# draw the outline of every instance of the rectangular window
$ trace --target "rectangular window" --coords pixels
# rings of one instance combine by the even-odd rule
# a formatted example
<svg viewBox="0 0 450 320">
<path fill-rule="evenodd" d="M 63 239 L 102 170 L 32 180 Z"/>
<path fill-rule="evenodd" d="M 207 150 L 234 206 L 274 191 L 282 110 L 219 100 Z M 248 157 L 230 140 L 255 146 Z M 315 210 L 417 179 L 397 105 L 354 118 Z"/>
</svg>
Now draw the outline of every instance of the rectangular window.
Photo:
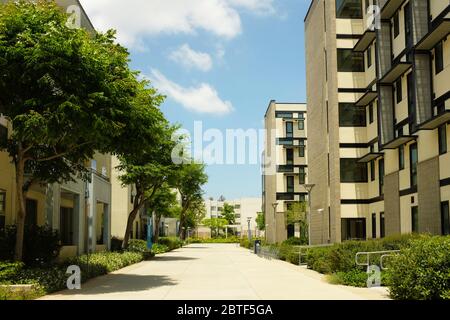
<svg viewBox="0 0 450 320">
<path fill-rule="evenodd" d="M 291 112 L 276 112 L 276 118 L 280 118 L 291 119 L 293 118 L 293 113 Z"/>
<path fill-rule="evenodd" d="M 364 53 L 354 52 L 353 49 L 337 49 L 337 54 L 338 72 L 365 72 L 364 57 Z"/>
<path fill-rule="evenodd" d="M 403 98 L 402 93 L 402 78 L 400 77 L 396 82 L 396 98 L 397 104 L 401 102 Z"/>
<path fill-rule="evenodd" d="M 374 109 L 373 104 L 372 102 L 369 106 L 369 122 L 371 125 L 374 121 Z"/>
<path fill-rule="evenodd" d="M 337 18 L 348 19 L 362 19 L 363 15 L 362 14 L 362 0 L 336 0 L 336 16 Z"/>
<path fill-rule="evenodd" d="M 286 122 L 286 137 L 289 138 L 293 138 L 293 122 Z"/>
<path fill-rule="evenodd" d="M 400 31 L 399 17 L 399 13 L 398 10 L 394 16 L 393 21 L 394 37 L 395 38 L 399 35 Z"/>
<path fill-rule="evenodd" d="M 357 240 L 366 240 L 366 219 L 364 218 L 343 218 L 341 224 L 341 231 L 342 241 Z"/>
<path fill-rule="evenodd" d="M 354 105 L 356 104 L 350 103 L 339 103 L 339 123 L 340 127 L 366 127 L 366 107 L 358 107 Z"/>
<path fill-rule="evenodd" d="M 305 125 L 304 125 L 305 123 L 303 119 L 302 119 L 298 121 L 298 130 L 303 130 L 305 129 Z"/>
<path fill-rule="evenodd" d="M 380 159 L 378 163 L 379 167 L 379 189 L 380 195 L 383 195 L 384 193 L 384 186 L 385 170 L 385 166 L 384 159 Z"/>
<path fill-rule="evenodd" d="M 381 214 L 380 212 L 380 238 L 384 238 L 385 236 L 385 215 L 383 211 Z"/>
<path fill-rule="evenodd" d="M 411 213 L 412 231 L 414 233 L 418 233 L 419 231 L 419 213 L 417 205 L 416 207 L 411 207 Z"/>
<path fill-rule="evenodd" d="M 442 41 L 436 45 L 435 50 L 435 70 L 436 74 L 439 74 L 444 69 L 444 65 L 443 56 L 444 58 L 443 51 L 443 43 Z"/>
<path fill-rule="evenodd" d="M 293 165 L 294 163 L 294 150 L 292 149 L 286 149 L 286 164 L 289 165 Z"/>
<path fill-rule="evenodd" d="M 371 181 L 375 181 L 375 160 L 372 160 L 370 163 L 371 179 Z"/>
<path fill-rule="evenodd" d="M 295 188 L 294 183 L 294 176 L 288 176 L 286 177 L 287 179 L 287 193 L 294 193 Z"/>
<path fill-rule="evenodd" d="M 306 182 L 306 168 L 304 167 L 300 167 L 299 170 L 299 175 L 300 185 L 304 185 Z"/>
<path fill-rule="evenodd" d="M 7 127 L 4 126 L 0 124 L 0 146 L 6 146 L 8 137 L 8 131 Z"/>
<path fill-rule="evenodd" d="M 372 65 L 372 46 L 368 46 L 370 47 L 367 50 L 367 65 L 369 69 Z"/>
<path fill-rule="evenodd" d="M 403 144 L 402 146 L 400 146 L 398 150 L 399 156 L 399 170 L 403 170 L 405 167 L 405 149 Z"/>
<path fill-rule="evenodd" d="M 0 230 L 4 229 L 5 228 L 6 214 L 6 193 L 2 191 L 1 193 L 0 191 Z"/>
<path fill-rule="evenodd" d="M 441 217 L 442 231 L 442 235 L 450 235 L 450 223 L 449 206 L 449 202 L 447 201 L 441 203 Z"/>
<path fill-rule="evenodd" d="M 340 163 L 341 183 L 361 183 L 368 182 L 368 172 L 366 163 L 358 163 L 358 159 L 348 158 L 340 158 Z"/>
<path fill-rule="evenodd" d="M 377 223 L 376 215 L 374 212 L 372 215 L 372 238 L 375 239 L 377 238 L 377 228 L 376 221 Z"/>
<path fill-rule="evenodd" d="M 304 158 L 305 156 L 305 142 L 304 140 L 300 140 L 299 153 L 299 157 Z"/>
<path fill-rule="evenodd" d="M 418 152 L 417 143 L 415 143 L 410 145 L 410 177 L 411 187 L 416 187 L 417 185 L 417 174 L 418 156 Z"/>
<path fill-rule="evenodd" d="M 441 155 L 447 153 L 447 129 L 447 125 L 444 125 L 438 128 L 439 144 L 439 154 Z"/>
<path fill-rule="evenodd" d="M 73 209 L 71 208 L 67 208 L 61 207 L 60 210 L 60 234 L 61 240 L 63 245 L 68 246 L 74 245 L 73 244 Z"/>
</svg>

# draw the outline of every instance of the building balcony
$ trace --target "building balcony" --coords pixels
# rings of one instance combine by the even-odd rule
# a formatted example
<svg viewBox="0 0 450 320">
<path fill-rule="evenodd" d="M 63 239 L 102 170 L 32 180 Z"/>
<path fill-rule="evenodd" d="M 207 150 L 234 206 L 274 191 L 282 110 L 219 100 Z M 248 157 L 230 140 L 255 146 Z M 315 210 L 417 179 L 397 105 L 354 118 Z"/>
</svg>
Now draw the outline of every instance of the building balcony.
<svg viewBox="0 0 450 320">
<path fill-rule="evenodd" d="M 353 50 L 356 52 L 365 52 L 371 44 L 375 39 L 376 37 L 376 33 L 375 31 L 367 30 L 362 36 L 356 44 Z"/>
<path fill-rule="evenodd" d="M 406 0 L 387 0 L 381 10 L 381 19 L 389 19 L 398 11 L 401 6 L 405 1 Z"/>
<path fill-rule="evenodd" d="M 416 140 L 418 137 L 414 135 L 411 135 L 407 136 L 400 136 L 389 142 L 383 145 L 382 149 L 396 149 L 400 147 L 400 146 L 412 141 Z"/>
<path fill-rule="evenodd" d="M 438 20 L 438 22 L 430 32 L 422 38 L 416 46 L 416 50 L 430 50 L 434 48 L 438 42 L 445 38 L 450 32 L 450 18 L 446 18 Z"/>
<path fill-rule="evenodd" d="M 450 110 L 446 110 L 429 120 L 420 125 L 419 128 L 422 130 L 433 130 L 449 122 L 450 122 Z"/>
<path fill-rule="evenodd" d="M 412 66 L 412 64 L 408 62 L 400 62 L 396 64 L 381 78 L 380 82 L 381 84 L 388 85 L 392 84 L 402 75 L 409 70 Z"/>
<path fill-rule="evenodd" d="M 359 163 L 368 163 L 377 159 L 385 155 L 382 153 L 374 152 L 370 152 L 358 160 Z"/>
<path fill-rule="evenodd" d="M 294 165 L 281 165 L 277 166 L 277 172 L 280 173 L 294 173 Z"/>
<path fill-rule="evenodd" d="M 363 107 L 368 105 L 372 102 L 377 98 L 378 94 L 376 91 L 368 90 L 367 92 L 363 94 L 355 104 L 355 105 L 359 107 Z"/>
<path fill-rule="evenodd" d="M 285 193 L 277 193 L 276 195 L 277 201 L 305 201 L 305 200 L 307 197 L 307 193 L 298 193 L 292 192 L 294 193 L 287 192 L 283 192 Z"/>
</svg>

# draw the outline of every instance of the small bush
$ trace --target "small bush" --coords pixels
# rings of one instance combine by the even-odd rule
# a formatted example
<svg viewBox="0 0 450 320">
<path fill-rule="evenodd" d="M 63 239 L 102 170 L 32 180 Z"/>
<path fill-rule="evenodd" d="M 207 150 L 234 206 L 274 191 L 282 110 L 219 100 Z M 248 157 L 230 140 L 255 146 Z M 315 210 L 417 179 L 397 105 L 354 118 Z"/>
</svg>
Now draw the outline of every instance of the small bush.
<svg viewBox="0 0 450 320">
<path fill-rule="evenodd" d="M 168 246 L 159 244 L 153 244 L 152 251 L 155 254 L 162 254 L 170 251 Z"/>
<path fill-rule="evenodd" d="M 435 237 L 423 236 L 411 241 L 409 248 L 404 248 L 401 253 L 390 259 L 389 268 L 387 271 L 387 281 L 392 298 L 396 299 L 419 300 L 450 299 L 450 237 Z"/>
<path fill-rule="evenodd" d="M 339 284 L 348 286 L 359 287 L 366 287 L 367 285 L 368 274 L 365 272 L 361 270 L 353 269 L 353 270 L 345 272 L 338 272 L 333 274 L 328 278 L 330 283 L 335 284 Z"/>
<path fill-rule="evenodd" d="M 127 251 L 132 252 L 144 253 L 150 251 L 147 247 L 147 242 L 143 240 L 131 240 L 128 242 L 128 246 Z"/>
<path fill-rule="evenodd" d="M 24 264 L 19 262 L 10 263 L 6 262 L 0 262 L 0 283 L 4 281 L 6 281 L 14 276 L 18 273 L 24 268 Z"/>
<path fill-rule="evenodd" d="M 164 245 L 168 247 L 170 252 L 171 251 L 180 248 L 183 246 L 183 241 L 180 239 L 176 237 L 160 237 L 158 241 L 158 244 Z"/>
<path fill-rule="evenodd" d="M 192 238 L 189 239 L 189 243 L 223 243 L 227 244 L 236 243 L 240 243 L 241 239 L 235 236 L 231 236 L 233 237 L 223 238 L 212 238 L 208 239 Z"/>
<path fill-rule="evenodd" d="M 298 246 L 306 245 L 308 244 L 306 240 L 304 239 L 293 237 L 288 239 L 281 244 L 285 245 Z"/>
</svg>

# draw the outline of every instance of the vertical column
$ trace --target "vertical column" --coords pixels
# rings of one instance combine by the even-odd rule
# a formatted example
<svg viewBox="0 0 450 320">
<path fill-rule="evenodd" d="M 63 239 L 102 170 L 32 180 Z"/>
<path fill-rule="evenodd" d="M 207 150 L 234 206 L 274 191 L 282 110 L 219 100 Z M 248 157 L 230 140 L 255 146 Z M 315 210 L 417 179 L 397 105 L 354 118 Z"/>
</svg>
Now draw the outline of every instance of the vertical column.
<svg viewBox="0 0 450 320">
<path fill-rule="evenodd" d="M 110 242 L 111 236 L 111 216 L 110 205 L 108 204 L 104 204 L 103 224 L 104 231 L 103 236 L 103 242 L 106 246 L 107 250 L 110 250 L 111 246 L 111 240 Z"/>
<path fill-rule="evenodd" d="M 87 212 L 87 250 L 91 253 L 95 251 L 96 245 L 96 231 L 95 227 L 96 223 L 96 204 L 94 190 L 96 189 L 94 188 L 95 178 L 92 173 L 91 178 L 92 179 L 90 183 L 88 183 L 88 187 L 89 195 L 87 199 L 87 207 L 88 205 Z"/>
</svg>

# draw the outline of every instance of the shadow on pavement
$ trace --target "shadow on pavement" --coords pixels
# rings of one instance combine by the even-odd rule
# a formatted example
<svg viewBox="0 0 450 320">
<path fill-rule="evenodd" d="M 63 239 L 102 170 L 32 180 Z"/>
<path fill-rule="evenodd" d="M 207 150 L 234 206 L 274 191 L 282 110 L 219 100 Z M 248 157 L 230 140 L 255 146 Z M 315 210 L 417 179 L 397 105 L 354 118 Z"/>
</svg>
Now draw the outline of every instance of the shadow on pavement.
<svg viewBox="0 0 450 320">
<path fill-rule="evenodd" d="M 170 277 L 157 275 L 143 275 L 121 274 L 109 274 L 109 275 L 94 279 L 82 285 L 82 290 L 67 290 L 56 293 L 55 295 L 68 296 L 77 295 L 81 296 L 86 295 L 90 295 L 114 293 L 118 293 L 144 291 L 165 286 L 173 286 L 177 284 L 177 282 L 173 281 Z"/>
<path fill-rule="evenodd" d="M 166 256 L 162 255 L 164 256 L 156 256 L 151 259 L 151 261 L 184 261 L 197 260 L 197 258 L 188 257 L 174 256 Z"/>
</svg>

